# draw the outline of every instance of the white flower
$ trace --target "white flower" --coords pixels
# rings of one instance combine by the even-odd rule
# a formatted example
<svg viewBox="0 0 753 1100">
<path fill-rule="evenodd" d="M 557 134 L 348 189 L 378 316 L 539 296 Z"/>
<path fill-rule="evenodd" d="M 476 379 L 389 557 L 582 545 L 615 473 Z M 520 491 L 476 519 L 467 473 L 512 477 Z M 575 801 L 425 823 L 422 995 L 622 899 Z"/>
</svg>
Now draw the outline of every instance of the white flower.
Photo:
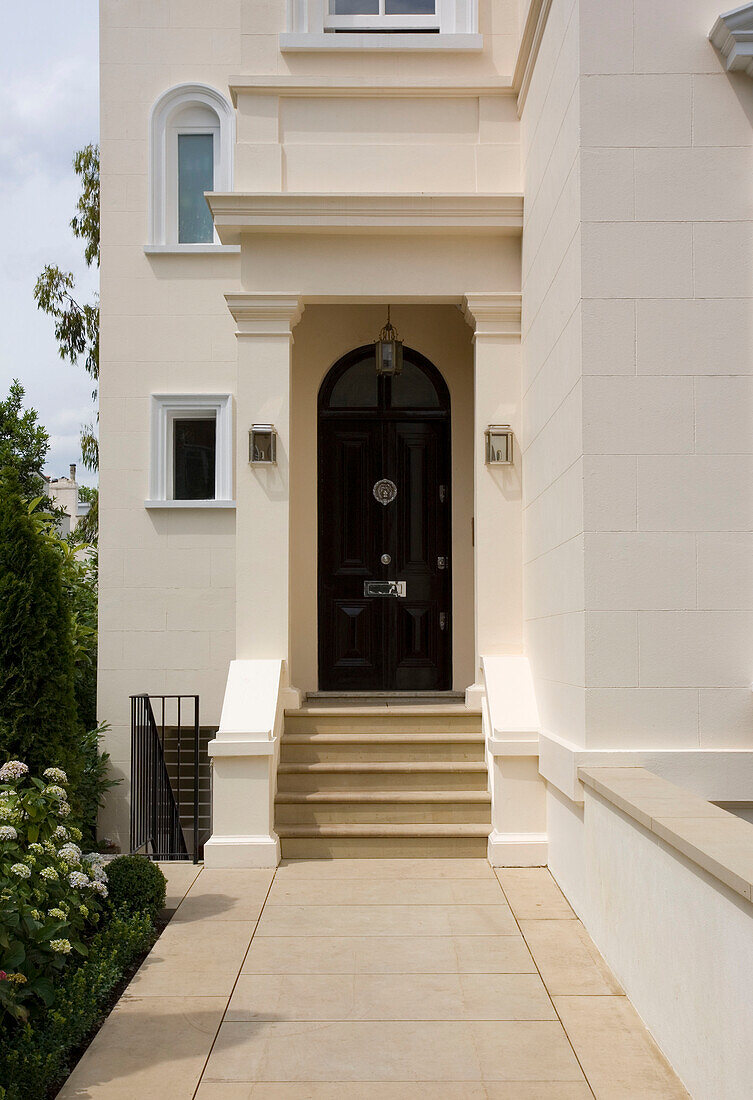
<svg viewBox="0 0 753 1100">
<path fill-rule="evenodd" d="M 57 811 L 58 815 L 63 817 L 67 816 L 70 812 L 70 806 L 67 802 L 61 801 L 57 807 Z"/>
<path fill-rule="evenodd" d="M 48 916 L 61 920 L 66 920 L 66 914 L 59 908 L 55 907 L 48 910 Z"/>
<path fill-rule="evenodd" d="M 54 767 L 46 769 L 43 773 L 43 777 L 51 782 L 61 784 L 68 784 L 68 779 L 66 773 L 61 769 Z"/>
<path fill-rule="evenodd" d="M 72 843 L 67 843 L 60 848 L 57 855 L 67 863 L 72 865 L 78 863 L 81 858 L 81 849 L 76 845 Z"/>
<path fill-rule="evenodd" d="M 43 846 L 39 843 L 33 842 L 28 845 L 28 851 L 37 855 L 41 855 L 44 851 Z"/>
<path fill-rule="evenodd" d="M 94 881 L 91 885 L 92 890 L 102 898 L 106 898 L 108 895 L 108 890 L 104 883 L 100 881 Z"/>
<path fill-rule="evenodd" d="M 17 760 L 10 760 L 0 767 L 0 782 L 6 782 L 21 778 L 27 774 L 29 770 L 27 765 Z"/>
<path fill-rule="evenodd" d="M 65 790 L 61 787 L 54 784 L 50 784 L 45 787 L 43 793 L 51 796 L 57 799 L 61 802 L 65 800 L 67 796 Z"/>
<path fill-rule="evenodd" d="M 54 839 L 66 841 L 68 838 L 68 830 L 64 826 L 60 825 L 55 828 L 52 834 L 52 839 Z"/>
<path fill-rule="evenodd" d="M 12 873 L 23 879 L 28 879 L 31 875 L 31 870 L 26 864 L 17 863 L 12 865 L 10 869 Z"/>
<path fill-rule="evenodd" d="M 53 868 L 48 866 L 40 869 L 39 873 L 42 878 L 50 881 L 54 881 L 58 879 L 58 872 Z"/>
<path fill-rule="evenodd" d="M 72 948 L 69 940 L 65 939 L 56 939 L 50 941 L 50 947 L 53 952 L 63 954 L 70 954 Z"/>
<path fill-rule="evenodd" d="M 0 826 L 0 841 L 12 841 L 17 839 L 17 830 L 12 826 L 8 825 Z"/>
<path fill-rule="evenodd" d="M 78 843 L 82 840 L 83 835 L 80 829 L 73 826 L 70 827 L 70 833 L 72 840 Z"/>
<path fill-rule="evenodd" d="M 90 880 L 88 876 L 78 871 L 74 871 L 69 874 L 68 879 L 69 882 L 72 887 L 82 889 L 91 885 Z"/>
</svg>

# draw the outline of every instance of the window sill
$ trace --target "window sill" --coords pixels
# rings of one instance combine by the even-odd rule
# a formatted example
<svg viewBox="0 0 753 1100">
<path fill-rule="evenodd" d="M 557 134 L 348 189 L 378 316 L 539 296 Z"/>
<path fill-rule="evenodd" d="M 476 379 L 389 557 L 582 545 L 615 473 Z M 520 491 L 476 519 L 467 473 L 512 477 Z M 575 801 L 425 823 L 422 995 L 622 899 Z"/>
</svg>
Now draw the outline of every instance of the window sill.
<svg viewBox="0 0 753 1100">
<path fill-rule="evenodd" d="M 483 38 L 481 34 L 462 33 L 458 34 L 426 33 L 344 33 L 283 33 L 279 35 L 279 44 L 281 52 L 330 51 L 446 51 L 480 51 L 483 47 Z"/>
<path fill-rule="evenodd" d="M 236 502 L 233 500 L 144 500 L 144 508 L 153 510 L 162 509 L 236 509 Z"/>
<path fill-rule="evenodd" d="M 168 254 L 172 255 L 195 254 L 210 254 L 241 253 L 240 245 L 225 245 L 217 243 L 210 243 L 206 244 L 181 244 L 159 245 L 150 244 L 142 246 L 145 254 Z"/>
</svg>

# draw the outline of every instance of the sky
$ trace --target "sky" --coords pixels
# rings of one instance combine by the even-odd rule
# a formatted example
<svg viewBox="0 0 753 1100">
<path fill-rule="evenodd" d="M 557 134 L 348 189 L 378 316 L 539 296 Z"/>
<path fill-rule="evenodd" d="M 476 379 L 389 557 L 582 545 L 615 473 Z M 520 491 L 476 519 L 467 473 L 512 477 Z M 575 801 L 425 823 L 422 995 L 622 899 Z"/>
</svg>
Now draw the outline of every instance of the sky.
<svg viewBox="0 0 753 1100">
<path fill-rule="evenodd" d="M 79 481 L 93 485 L 96 479 L 81 466 L 79 426 L 92 418 L 91 380 L 82 367 L 59 359 L 51 318 L 37 310 L 32 293 L 37 276 L 48 262 L 73 272 L 80 295 L 90 301 L 97 288 L 97 273 L 84 265 L 81 242 L 74 237 L 69 226 L 78 196 L 77 180 L 71 164 L 75 150 L 98 139 L 98 0 L 26 0 L 25 5 L 0 2 L 2 13 L 0 36 L 0 100 L 4 105 L 0 133 L 0 203 L 4 229 L 0 255 L 0 394 L 6 397 L 11 380 L 18 378 L 26 390 L 26 405 L 35 408 L 52 442 L 45 471 L 52 476 L 67 476 L 69 463 L 78 463 Z"/>
</svg>

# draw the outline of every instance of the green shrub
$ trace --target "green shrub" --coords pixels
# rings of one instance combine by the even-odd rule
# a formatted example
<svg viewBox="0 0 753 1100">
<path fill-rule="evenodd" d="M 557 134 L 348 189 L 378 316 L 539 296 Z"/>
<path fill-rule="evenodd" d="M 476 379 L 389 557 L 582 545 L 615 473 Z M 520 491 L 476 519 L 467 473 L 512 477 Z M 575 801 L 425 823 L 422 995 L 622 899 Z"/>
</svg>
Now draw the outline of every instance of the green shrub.
<svg viewBox="0 0 753 1100">
<path fill-rule="evenodd" d="M 108 726 L 104 723 L 82 734 L 81 745 L 83 770 L 77 789 L 81 811 L 81 826 L 84 836 L 83 844 L 93 849 L 97 846 L 97 822 L 99 809 L 105 804 L 104 798 L 108 790 L 119 784 L 120 780 L 111 778 L 109 753 L 101 752 L 101 739 Z"/>
<path fill-rule="evenodd" d="M 131 912 L 148 912 L 153 919 L 165 905 L 166 889 L 166 879 L 159 867 L 144 855 L 127 855 L 118 857 L 108 864 L 108 881 L 111 905 L 116 909 L 122 907 Z"/>
<path fill-rule="evenodd" d="M 79 725 L 75 697 L 75 659 L 71 613 L 63 585 L 61 556 L 48 542 L 22 500 L 16 471 L 7 466 L 0 475 L 0 760 L 18 758 L 26 761 L 35 773 L 52 764 L 66 770 L 75 793 L 82 768 Z"/>
<path fill-rule="evenodd" d="M 71 1056 L 105 1015 L 112 992 L 134 962 L 150 948 L 155 939 L 153 924 L 146 914 L 115 914 L 112 919 L 91 941 L 88 956 L 75 968 L 64 973 L 60 982 L 54 1007 L 36 1022 L 17 1026 L 3 1036 L 3 1056 L 0 1060 L 0 1100 L 40 1100 L 55 1086 L 59 1085 L 70 1070 Z"/>
<path fill-rule="evenodd" d="M 0 1021 L 25 1020 L 55 1001 L 55 982 L 74 958 L 87 956 L 86 941 L 98 924 L 108 892 L 102 858 L 98 855 L 84 856 L 78 844 L 83 834 L 68 822 L 71 810 L 66 795 L 67 775 L 59 768 L 47 768 L 42 779 L 30 776 L 28 767 L 16 759 L 0 766 Z"/>
</svg>

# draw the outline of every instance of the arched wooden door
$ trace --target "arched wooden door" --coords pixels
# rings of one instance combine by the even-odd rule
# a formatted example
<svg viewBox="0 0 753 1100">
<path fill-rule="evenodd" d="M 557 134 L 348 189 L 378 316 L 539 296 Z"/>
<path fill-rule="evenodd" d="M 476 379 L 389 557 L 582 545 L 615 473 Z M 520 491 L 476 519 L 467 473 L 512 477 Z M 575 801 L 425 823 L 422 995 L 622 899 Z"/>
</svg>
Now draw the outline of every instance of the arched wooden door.
<svg viewBox="0 0 753 1100">
<path fill-rule="evenodd" d="M 320 389 L 318 449 L 319 579 L 319 690 L 398 691 L 448 690 L 452 687 L 451 602 L 450 400 L 448 388 L 437 369 L 419 353 L 405 347 L 402 373 L 395 377 L 377 376 L 373 344 L 348 353 L 329 372 Z"/>
</svg>

